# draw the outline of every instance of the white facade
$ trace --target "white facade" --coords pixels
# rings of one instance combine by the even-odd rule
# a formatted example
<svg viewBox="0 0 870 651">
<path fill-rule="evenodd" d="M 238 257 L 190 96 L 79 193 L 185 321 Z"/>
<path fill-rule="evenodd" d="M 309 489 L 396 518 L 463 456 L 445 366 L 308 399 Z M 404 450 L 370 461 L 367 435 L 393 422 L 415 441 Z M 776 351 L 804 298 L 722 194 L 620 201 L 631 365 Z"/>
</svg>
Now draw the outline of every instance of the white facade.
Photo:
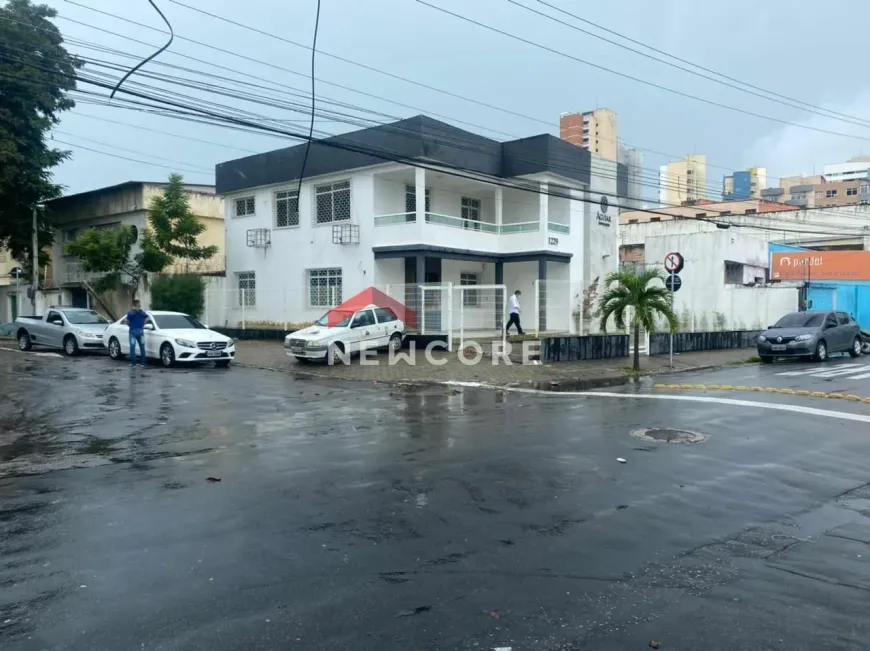
<svg viewBox="0 0 870 651">
<path fill-rule="evenodd" d="M 431 285 L 504 284 L 509 292 L 523 291 L 524 311 L 531 317 L 533 298 L 541 270 L 547 279 L 580 285 L 615 269 L 618 256 L 618 220 L 616 204 L 616 163 L 593 155 L 595 168 L 608 168 L 608 175 L 592 175 L 595 189 L 550 172 L 521 177 L 530 191 L 499 185 L 495 178 L 460 178 L 450 170 L 437 171 L 392 162 L 303 180 L 297 205 L 298 180 L 225 194 L 225 211 L 227 279 L 225 293 L 207 292 L 213 316 L 215 303 L 224 303 L 222 324 L 236 326 L 243 318 L 249 326 L 308 323 L 366 288 L 374 287 L 403 302 L 409 287 L 422 282 Z M 415 272 L 424 265 L 426 276 L 420 282 Z M 505 178 L 505 185 L 518 183 Z"/>
<path fill-rule="evenodd" d="M 856 180 L 867 180 L 870 173 L 870 157 L 858 157 L 848 162 L 844 163 L 825 165 L 823 173 L 825 181 L 829 183 Z"/>
<path fill-rule="evenodd" d="M 689 234 L 675 234 L 647 237 L 645 243 L 645 264 L 662 266 L 666 255 L 675 251 L 682 254 L 686 265 L 679 275 L 682 282 L 680 289 L 674 295 L 674 307 L 685 328 L 697 331 L 717 329 L 717 320 L 720 329 L 757 329 L 765 327 L 787 313 L 798 310 L 798 288 L 794 286 L 766 286 L 769 266 L 768 242 L 740 233 L 717 229 L 712 232 Z"/>
</svg>

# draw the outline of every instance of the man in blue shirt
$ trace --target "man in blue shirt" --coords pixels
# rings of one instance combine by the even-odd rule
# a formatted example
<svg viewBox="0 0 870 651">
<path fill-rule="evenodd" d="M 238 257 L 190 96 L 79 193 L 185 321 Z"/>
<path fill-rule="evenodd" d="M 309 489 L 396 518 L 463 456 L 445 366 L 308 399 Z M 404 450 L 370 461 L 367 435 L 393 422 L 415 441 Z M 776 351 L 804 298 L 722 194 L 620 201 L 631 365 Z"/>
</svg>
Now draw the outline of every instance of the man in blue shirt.
<svg viewBox="0 0 870 651">
<path fill-rule="evenodd" d="M 132 302 L 132 309 L 127 313 L 126 318 L 129 331 L 129 341 L 131 368 L 135 368 L 136 364 L 136 344 L 138 343 L 140 352 L 141 368 L 145 368 L 146 359 L 145 355 L 144 336 L 144 327 L 149 318 L 146 312 L 140 308 L 140 303 L 137 299 Z"/>
</svg>

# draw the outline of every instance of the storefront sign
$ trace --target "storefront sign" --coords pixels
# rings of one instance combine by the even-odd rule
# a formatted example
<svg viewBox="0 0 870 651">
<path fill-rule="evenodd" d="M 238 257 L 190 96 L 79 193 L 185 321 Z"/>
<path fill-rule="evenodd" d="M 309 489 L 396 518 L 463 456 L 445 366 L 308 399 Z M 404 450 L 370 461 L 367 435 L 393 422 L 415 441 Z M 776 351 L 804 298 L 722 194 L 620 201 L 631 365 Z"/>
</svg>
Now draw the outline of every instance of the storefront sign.
<svg viewBox="0 0 870 651">
<path fill-rule="evenodd" d="M 832 281 L 838 280 L 859 281 L 870 281 L 870 251 L 802 251 L 798 252 L 772 253 L 771 278 L 775 280 Z"/>
<path fill-rule="evenodd" d="M 609 202 L 606 196 L 601 196 L 597 213 L 597 221 L 599 225 L 610 227 L 612 222 L 612 216 L 608 214 Z"/>
</svg>

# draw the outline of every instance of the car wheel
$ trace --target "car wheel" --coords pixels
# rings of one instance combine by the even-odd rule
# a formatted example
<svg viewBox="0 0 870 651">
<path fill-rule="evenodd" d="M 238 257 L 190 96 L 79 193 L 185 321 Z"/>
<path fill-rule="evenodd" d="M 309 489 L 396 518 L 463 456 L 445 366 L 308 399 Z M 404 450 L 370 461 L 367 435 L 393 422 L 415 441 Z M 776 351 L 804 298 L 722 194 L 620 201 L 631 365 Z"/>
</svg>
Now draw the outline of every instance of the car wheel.
<svg viewBox="0 0 870 651">
<path fill-rule="evenodd" d="M 389 344 L 389 350 L 394 353 L 398 352 L 402 346 L 402 337 L 401 333 L 396 332 L 390 337 Z"/>
<path fill-rule="evenodd" d="M 329 344 L 326 359 L 327 363 L 331 365 L 336 365 L 343 361 L 343 356 L 345 349 L 342 342 L 337 342 Z"/>
<path fill-rule="evenodd" d="M 67 356 L 75 356 L 79 352 L 79 348 L 75 337 L 69 334 L 64 340 L 64 351 Z"/>
<path fill-rule="evenodd" d="M 230 360 L 221 360 L 223 361 L 219 361 L 215 362 L 215 367 L 220 368 L 226 368 L 230 366 Z"/>
<path fill-rule="evenodd" d="M 25 330 L 18 335 L 18 346 L 21 351 L 30 351 L 32 347 L 32 343 L 28 333 Z"/>
<path fill-rule="evenodd" d="M 122 354 L 119 342 L 116 338 L 112 337 L 109 342 L 108 349 L 109 357 L 113 360 L 117 361 L 122 359 Z"/>
<path fill-rule="evenodd" d="M 765 364 L 769 364 L 773 362 L 774 358 L 770 356 L 760 356 L 760 358 L 761 362 Z"/>
<path fill-rule="evenodd" d="M 857 336 L 853 342 L 852 346 L 849 352 L 850 356 L 854 358 L 859 356 L 862 351 L 862 344 L 859 338 Z"/>
<path fill-rule="evenodd" d="M 828 356 L 828 352 L 825 340 L 820 340 L 817 344 L 813 358 L 815 361 L 822 362 L 826 361 Z"/>
<path fill-rule="evenodd" d="M 168 343 L 164 343 L 160 350 L 160 359 L 162 364 L 164 368 L 169 368 L 173 366 L 175 362 L 175 356 L 173 347 Z"/>
</svg>

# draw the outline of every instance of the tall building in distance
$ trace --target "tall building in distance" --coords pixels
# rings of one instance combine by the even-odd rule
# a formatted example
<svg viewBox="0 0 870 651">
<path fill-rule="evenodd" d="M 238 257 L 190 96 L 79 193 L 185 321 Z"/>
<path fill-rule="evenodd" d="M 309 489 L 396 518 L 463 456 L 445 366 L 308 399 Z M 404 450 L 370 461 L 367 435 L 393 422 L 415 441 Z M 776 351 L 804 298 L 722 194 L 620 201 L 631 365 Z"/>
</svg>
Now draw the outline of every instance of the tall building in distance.
<svg viewBox="0 0 870 651">
<path fill-rule="evenodd" d="M 761 191 L 766 187 L 767 181 L 767 173 L 765 168 L 758 167 L 754 167 L 743 171 L 736 171 L 732 175 L 723 177 L 723 188 L 722 193 L 724 201 L 742 200 L 761 197 Z"/>
<path fill-rule="evenodd" d="M 678 206 L 685 203 L 705 199 L 707 195 L 706 180 L 706 154 L 692 154 L 679 161 L 673 161 L 661 166 L 659 172 L 659 203 L 664 206 Z"/>
<path fill-rule="evenodd" d="M 600 108 L 592 111 L 581 113 L 563 113 L 560 117 L 560 138 L 588 150 L 612 161 L 617 161 L 618 155 L 618 135 L 617 116 L 616 112 L 606 108 Z"/>
<path fill-rule="evenodd" d="M 822 177 L 823 175 L 825 183 L 832 183 L 850 181 L 866 181 L 870 175 L 870 157 L 866 156 L 859 156 L 851 159 L 845 163 L 824 165 Z"/>
<path fill-rule="evenodd" d="M 619 144 L 617 163 L 625 165 L 627 173 L 627 188 L 623 208 L 628 209 L 637 209 L 642 207 L 643 201 L 642 179 L 643 169 L 643 154 L 640 150 Z"/>
</svg>

